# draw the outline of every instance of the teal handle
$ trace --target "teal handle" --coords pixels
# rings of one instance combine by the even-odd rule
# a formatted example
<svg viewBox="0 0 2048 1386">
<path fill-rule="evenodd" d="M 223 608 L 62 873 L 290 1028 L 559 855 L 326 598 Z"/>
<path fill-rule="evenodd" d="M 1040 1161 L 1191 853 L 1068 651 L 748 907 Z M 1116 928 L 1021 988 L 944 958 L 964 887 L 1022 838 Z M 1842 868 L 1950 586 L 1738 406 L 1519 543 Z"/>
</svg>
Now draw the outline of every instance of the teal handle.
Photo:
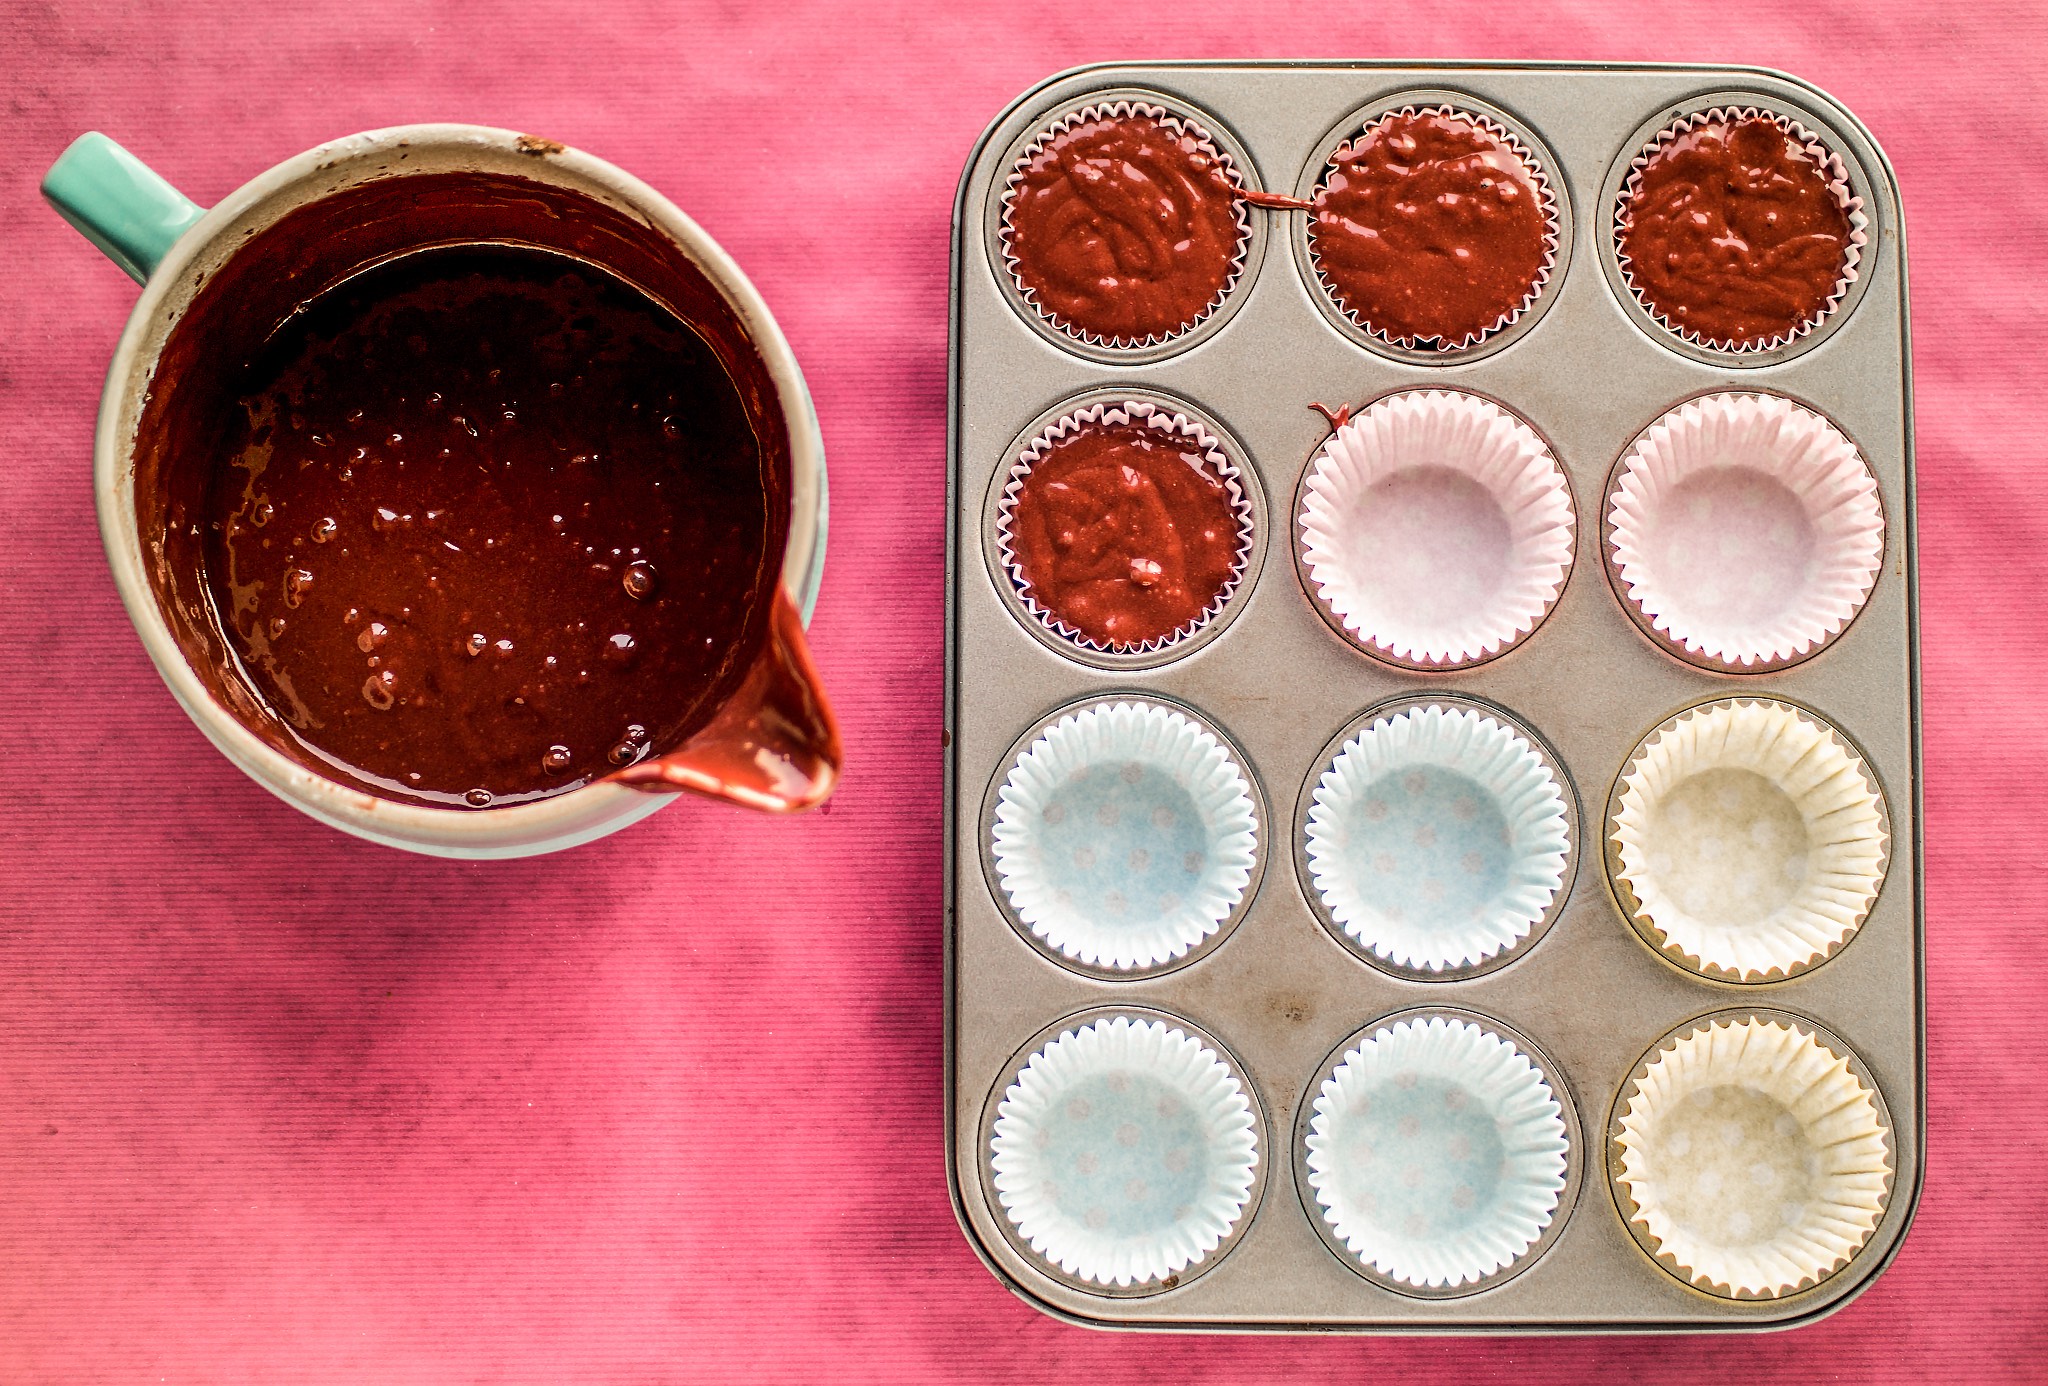
<svg viewBox="0 0 2048 1386">
<path fill-rule="evenodd" d="M 192 202 L 127 150 L 99 132 L 88 132 L 73 142 L 42 178 L 42 193 L 62 217 L 139 282 L 145 282 L 180 237 L 205 214 L 205 209 Z"/>
</svg>

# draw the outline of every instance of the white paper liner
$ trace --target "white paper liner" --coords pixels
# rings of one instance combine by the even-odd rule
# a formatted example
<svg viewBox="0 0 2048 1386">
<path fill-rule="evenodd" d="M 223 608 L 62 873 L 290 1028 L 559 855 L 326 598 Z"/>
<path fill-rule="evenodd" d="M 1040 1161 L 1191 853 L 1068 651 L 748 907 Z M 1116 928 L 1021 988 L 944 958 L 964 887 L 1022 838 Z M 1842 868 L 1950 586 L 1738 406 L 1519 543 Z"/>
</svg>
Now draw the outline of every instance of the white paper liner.
<svg viewBox="0 0 2048 1386">
<path fill-rule="evenodd" d="M 1822 415 L 1778 395 L 1727 393 L 1700 397 L 1668 412 L 1638 439 L 1621 464 L 1608 509 L 1613 557 L 1629 598 L 1656 629 L 1695 654 L 1744 668 L 1800 657 L 1835 636 L 1861 609 L 1876 582 L 1884 551 L 1884 521 L 1875 478 L 1855 446 Z"/>
<path fill-rule="evenodd" d="M 1220 614 L 1242 582 L 1254 544 L 1252 505 L 1237 468 L 1218 441 L 1197 420 L 1140 399 L 1089 405 L 1061 417 L 1038 434 L 1013 462 L 996 510 L 998 556 L 1024 607 L 1049 630 L 1085 649 L 1108 654 L 1146 654 L 1158 652 L 1192 636 Z M 1202 613 L 1165 635 L 1147 640 L 1120 643 L 1096 641 L 1037 601 L 1013 548 L 1012 531 L 1016 501 L 1032 468 L 1061 442 L 1088 424 L 1120 425 L 1138 423 L 1184 445 L 1183 459 L 1214 476 L 1224 486 L 1239 529 L 1233 571 Z"/>
<path fill-rule="evenodd" d="M 1024 926 L 1061 955 L 1086 965 L 1128 970 L 1158 965 L 1180 957 L 1217 931 L 1242 900 L 1257 858 L 1256 815 L 1246 777 L 1215 735 L 1172 708 L 1134 701 L 1089 707 L 1060 719 L 1020 753 L 999 793 L 992 852 L 1004 891 Z"/>
<path fill-rule="evenodd" d="M 990 1146 L 994 1181 L 1003 1210 L 1032 1249 L 1071 1276 L 1104 1285 L 1129 1286 L 1175 1275 L 1214 1252 L 1246 1210 L 1258 1158 L 1254 1116 L 1244 1087 L 1218 1055 L 1196 1038 L 1160 1022 L 1116 1016 L 1062 1034 L 1032 1058 L 1004 1093 Z"/>
<path fill-rule="evenodd" d="M 1839 1056 L 1813 1036 L 1790 1024 L 1749 1019 L 1708 1023 L 1655 1056 L 1627 1092 L 1620 1115 L 1618 1186 L 1637 1207 L 1632 1220 L 1652 1241 L 1655 1255 L 1698 1287 L 1728 1297 L 1775 1297 L 1815 1284 L 1843 1266 L 1865 1244 L 1885 1210 L 1891 1164 L 1884 1128 L 1870 1091 Z"/>
<path fill-rule="evenodd" d="M 1307 1142 L 1309 1181 L 1323 1216 L 1351 1253 L 1384 1276 L 1420 1288 L 1452 1287 L 1478 1281 L 1515 1262 L 1537 1242 L 1556 1213 L 1567 1174 L 1567 1135 L 1560 1104 L 1537 1066 L 1508 1041 L 1471 1023 L 1443 1016 L 1385 1026 L 1345 1055 L 1314 1100 Z"/>
<path fill-rule="evenodd" d="M 1654 309 L 1636 286 L 1630 260 L 1617 229 L 1615 248 L 1619 270 L 1634 299 L 1655 322 L 1687 342 L 1717 351 L 1749 353 L 1777 349 L 1811 333 L 1836 311 L 1859 275 L 1861 257 L 1868 242 L 1868 221 L 1861 199 L 1853 193 L 1845 161 L 1818 137 L 1788 116 L 1758 107 L 1715 107 L 1683 117 L 1663 130 L 1631 160 L 1630 172 L 1618 193 L 1615 212 L 1617 228 L 1624 224 L 1646 167 L 1667 144 L 1705 124 L 1723 120 L 1733 122 L 1762 118 L 1771 120 L 1813 158 L 1830 181 L 1831 191 L 1848 220 L 1850 230 L 1839 281 L 1819 312 L 1792 329 L 1765 340 L 1751 343 L 1714 338 L 1674 324 Z"/>
<path fill-rule="evenodd" d="M 1068 130 L 1097 120 L 1147 117 L 1176 134 L 1195 137 L 1203 153 L 1213 157 L 1232 186 L 1241 189 L 1245 182 L 1232 157 L 1196 122 L 1157 105 L 1141 101 L 1121 100 L 1105 104 L 1092 104 L 1069 113 L 1045 128 L 1020 154 L 1004 185 L 1000 241 L 1005 267 L 1020 297 L 1043 319 L 1065 335 L 1092 346 L 1118 349 L 1141 350 L 1179 338 L 1198 327 L 1221 307 L 1242 278 L 1252 228 L 1246 202 L 1234 197 L 1233 210 L 1238 232 L 1236 249 L 1226 280 L 1203 310 L 1171 332 L 1150 334 L 1141 339 L 1107 336 L 1081 327 L 1039 301 L 1035 290 L 1026 282 L 1012 249 L 1014 196 L 1028 166 L 1049 143 Z"/>
<path fill-rule="evenodd" d="M 1543 919 L 1561 886 L 1567 857 L 1567 823 L 1561 787 L 1529 742 L 1501 722 L 1468 709 L 1431 704 L 1375 722 L 1345 743 L 1313 791 L 1306 833 L 1311 878 L 1335 922 L 1360 945 L 1401 968 L 1435 970 L 1476 965 L 1516 945 Z"/>
<path fill-rule="evenodd" d="M 1449 105 L 1421 107 L 1409 106 L 1375 115 L 1357 134 L 1346 139 L 1329 155 L 1316 189 L 1319 194 L 1336 164 L 1352 152 L 1357 141 L 1379 125 L 1396 118 L 1443 116 L 1467 123 L 1492 136 L 1516 156 L 1530 175 L 1543 211 L 1546 229 L 1543 258 L 1532 282 L 1520 303 L 1502 313 L 1494 323 L 1470 331 L 1457 340 L 1444 340 L 1407 335 L 1396 336 L 1373 325 L 1346 303 L 1340 289 L 1324 273 L 1313 235 L 1309 237 L 1310 257 L 1319 282 L 1331 301 L 1348 321 L 1380 342 L 1407 350 L 1416 350 L 1429 341 L 1439 351 L 1449 352 L 1473 347 L 1518 321 L 1538 300 L 1555 271 L 1561 229 L 1556 199 L 1547 171 L 1534 154 L 1512 131 L 1487 117 Z"/>
<path fill-rule="evenodd" d="M 1310 467 L 1301 514 L 1306 571 L 1320 598 L 1358 640 L 1400 661 L 1437 666 L 1467 663 L 1499 652 L 1530 632 L 1554 603 L 1572 564 L 1574 516 L 1569 488 L 1547 445 L 1528 425 L 1484 398 L 1452 391 L 1418 390 L 1385 396 L 1349 420 L 1328 439 Z"/>
<path fill-rule="evenodd" d="M 1637 902 L 1634 914 L 1674 958 L 1695 971 L 1741 981 L 1773 980 L 1796 974 L 1831 957 L 1860 928 L 1884 881 L 1888 846 L 1881 792 L 1859 758 L 1816 719 L 1786 703 L 1741 700 L 1686 711 L 1652 733 L 1622 778 L 1610 832 L 1618 854 L 1617 878 Z"/>
</svg>

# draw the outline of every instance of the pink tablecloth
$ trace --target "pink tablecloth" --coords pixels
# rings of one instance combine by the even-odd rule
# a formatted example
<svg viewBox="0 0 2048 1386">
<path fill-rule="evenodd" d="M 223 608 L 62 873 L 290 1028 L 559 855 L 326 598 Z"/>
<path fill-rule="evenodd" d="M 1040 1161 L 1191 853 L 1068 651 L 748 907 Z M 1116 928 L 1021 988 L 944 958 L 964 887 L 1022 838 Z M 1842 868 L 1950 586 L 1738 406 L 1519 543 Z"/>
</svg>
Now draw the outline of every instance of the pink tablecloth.
<svg viewBox="0 0 2048 1386">
<path fill-rule="evenodd" d="M 829 4 L 471 3 L 211 6 L 0 1 L 0 75 L 7 85 L 6 268 L 0 283 L 0 1105 L 0 1383 L 1284 1380 L 2048 1381 L 2043 934 L 2048 808 L 2041 617 L 2048 534 L 2041 301 L 2048 284 L 2048 29 L 2038 2 L 1577 5 L 1316 2 L 905 4 L 861 14 Z M 941 1150 L 940 736 L 948 222 L 956 179 L 977 132 L 1013 94 L 1060 67 L 1111 57 L 1231 55 L 1687 59 L 1768 63 L 1818 81 L 1865 117 L 1897 163 L 1912 231 L 1924 604 L 1931 1169 L 1917 1225 L 1894 1267 L 1854 1306 L 1814 1328 L 1763 1338 L 1404 1342 L 1107 1336 L 1053 1323 L 1009 1296 L 974 1259 L 949 1212 Z M 37 201 L 35 178 L 75 132 L 104 128 L 204 202 L 326 136 L 437 117 L 514 127 L 591 149 L 668 192 L 737 255 L 778 311 L 815 388 L 834 471 L 833 555 L 814 631 L 850 739 L 851 774 L 827 813 L 785 823 L 689 801 L 622 835 L 558 858 L 496 866 L 443 864 L 351 842 L 268 798 L 212 751 L 173 704 L 133 639 L 106 578 L 87 482 L 100 377 L 135 290 Z"/>
</svg>

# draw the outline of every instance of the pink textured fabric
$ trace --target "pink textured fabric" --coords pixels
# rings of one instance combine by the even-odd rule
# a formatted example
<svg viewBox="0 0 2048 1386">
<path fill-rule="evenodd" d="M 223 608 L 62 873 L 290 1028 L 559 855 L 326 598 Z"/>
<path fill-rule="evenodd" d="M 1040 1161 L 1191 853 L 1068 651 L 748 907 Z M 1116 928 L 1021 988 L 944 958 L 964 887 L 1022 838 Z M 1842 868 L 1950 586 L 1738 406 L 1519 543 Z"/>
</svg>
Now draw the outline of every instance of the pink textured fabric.
<svg viewBox="0 0 2048 1386">
<path fill-rule="evenodd" d="M 0 1213 L 0 1382 L 1295 1381 L 2038 1381 L 2048 1378 L 2048 1199 L 2040 863 L 2048 856 L 2042 604 L 2048 545 L 2041 298 L 2048 281 L 2048 27 L 2035 0 L 1949 5 L 1731 1 L 1654 11 L 1626 0 L 1558 4 L 1017 0 L 999 5 L 509 4 L 364 0 L 320 6 L 0 1 L 10 167 L 0 177 L 9 264 L 0 287 Z M 1057 69 L 1103 58 L 1238 55 L 1717 60 L 1773 64 L 1817 81 L 1862 115 L 1897 161 L 1910 225 L 1918 385 L 1925 692 L 1931 1169 L 1918 1222 L 1895 1266 L 1854 1306 L 1814 1328 L 1762 1338 L 1372 1341 L 1110 1336 L 1053 1323 L 1009 1296 L 974 1259 L 947 1206 L 941 1132 L 941 708 L 948 226 L 957 175 L 979 130 L 1016 92 Z M 212 751 L 171 701 L 131 634 L 106 576 L 91 505 L 89 455 L 101 376 L 135 290 L 35 197 L 39 173 L 76 132 L 103 128 L 203 202 L 324 137 L 414 119 L 459 119 L 531 130 L 611 158 L 675 197 L 740 259 L 774 307 L 810 374 L 832 459 L 835 525 L 815 644 L 848 732 L 851 772 L 828 812 L 783 823 L 692 800 L 610 840 L 549 860 L 491 865 L 442 864 L 348 841 L 267 797 Z"/>
</svg>

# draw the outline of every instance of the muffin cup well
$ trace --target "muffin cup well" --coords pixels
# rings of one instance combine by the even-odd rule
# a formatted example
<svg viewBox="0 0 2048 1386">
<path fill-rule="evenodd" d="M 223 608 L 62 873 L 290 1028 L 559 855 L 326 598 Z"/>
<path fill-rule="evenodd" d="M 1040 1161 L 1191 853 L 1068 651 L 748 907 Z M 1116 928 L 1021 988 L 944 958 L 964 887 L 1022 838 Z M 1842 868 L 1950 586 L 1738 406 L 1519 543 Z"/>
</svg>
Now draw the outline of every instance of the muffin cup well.
<svg viewBox="0 0 2048 1386">
<path fill-rule="evenodd" d="M 1617 233 L 1612 248 L 1623 287 L 1649 320 L 1679 340 L 1700 349 L 1740 357 L 1778 351 L 1814 333 L 1843 307 L 1858 279 L 1864 253 L 1870 242 L 1869 220 L 1843 157 L 1796 119 L 1777 110 L 1750 105 L 1717 105 L 1690 112 L 1665 126 L 1632 156 L 1611 210 L 1617 227 L 1640 189 L 1643 171 L 1665 146 L 1707 123 L 1767 118 L 1804 149 L 1826 173 L 1834 199 L 1848 220 L 1850 233 L 1837 283 L 1821 310 L 1792 329 L 1755 343 L 1717 339 L 1676 325 L 1653 308 L 1637 286 L 1630 260 Z"/>
<path fill-rule="evenodd" d="M 1174 330 L 1133 338 L 1094 331 L 1073 322 L 1043 303 L 1034 287 L 1027 283 L 1013 249 L 1015 196 L 1029 162 L 1060 134 L 1099 119 L 1149 118 L 1175 134 L 1194 137 L 1202 152 L 1216 159 L 1225 177 L 1240 191 L 1253 183 L 1243 157 L 1203 121 L 1136 95 L 1095 102 L 1066 111 L 1049 122 L 1018 149 L 1005 180 L 994 230 L 996 255 L 1004 282 L 1024 310 L 1057 337 L 1113 359 L 1146 357 L 1202 331 L 1234 297 L 1252 262 L 1255 247 L 1254 224 L 1244 199 L 1233 198 L 1233 216 L 1237 229 L 1236 247 L 1224 282 L 1201 310 Z"/>
<path fill-rule="evenodd" d="M 1237 1062 L 1198 1029 L 1163 1014 L 1118 1011 L 1075 1017 L 1043 1033 L 1013 1063 L 987 1129 L 984 1173 L 1007 1230 L 1056 1278 L 1098 1294 L 1151 1294 L 1171 1289 L 1207 1268 L 1229 1250 L 1255 1210 L 1263 1186 L 1261 1117 Z"/>
<path fill-rule="evenodd" d="M 1402 117 L 1439 116 L 1463 121 L 1499 141 L 1528 170 L 1542 209 L 1545 227 L 1542 263 L 1522 299 L 1491 323 L 1451 340 L 1392 333 L 1378 328 L 1347 302 L 1339 287 L 1328 277 L 1308 228 L 1303 228 L 1308 244 L 1307 257 L 1317 285 L 1337 314 L 1373 341 L 1406 353 L 1432 352 L 1447 355 L 1469 351 L 1510 328 L 1538 302 L 1559 266 L 1562 231 L 1559 199 L 1543 161 L 1516 132 L 1489 115 L 1458 103 L 1408 104 L 1377 111 L 1326 155 L 1315 180 L 1314 192 L 1321 193 L 1338 161 L 1353 152 L 1357 141 L 1385 122 Z"/>
<path fill-rule="evenodd" d="M 1735 672 L 1781 667 L 1816 654 L 1844 631 L 1867 602 L 1883 563 L 1887 533 L 1875 478 L 1854 444 L 1824 416 L 1781 395 L 1718 392 L 1695 398 L 1669 411 L 1641 434 L 1616 464 L 1603 517 L 1609 575 L 1636 623 L 1678 656 L 1710 668 Z"/>
<path fill-rule="evenodd" d="M 1734 982 L 1775 982 L 1799 975 L 1829 960 L 1854 938 L 1883 887 L 1890 845 L 1884 795 L 1859 753 L 1826 722 L 1796 704 L 1738 698 L 1687 709 L 1647 735 L 1626 763 L 1610 801 L 1607 828 L 1609 871 L 1617 900 L 1636 931 L 1672 963 L 1703 976 Z"/>
<path fill-rule="evenodd" d="M 1460 978 L 1488 969 L 1519 953 L 1551 919 L 1566 890 L 1572 858 L 1569 796 L 1550 760 L 1518 727 L 1483 706 L 1419 699 L 1368 718 L 1325 759 L 1309 793 L 1302 830 L 1303 851 L 1315 903 L 1332 928 L 1374 966 L 1419 979 Z"/>
<path fill-rule="evenodd" d="M 1404 667 L 1431 671 L 1467 665 L 1502 654 L 1532 633 L 1555 604 L 1571 571 L 1576 519 L 1569 484 L 1546 442 L 1525 422 L 1485 397 L 1449 390 L 1408 390 L 1383 396 L 1342 424 L 1323 445 L 1304 475 L 1297 507 L 1303 579 L 1335 628 L 1367 654 Z"/>
<path fill-rule="evenodd" d="M 1773 1299 L 1815 1287 L 1846 1266 L 1866 1244 L 1887 1209 L 1893 1170 L 1890 1123 L 1881 1096 L 1846 1046 L 1807 1020 L 1773 1011 L 1710 1015 L 1674 1031 L 1641 1059 L 1618 1097 L 1610 1126 L 1609 1171 L 1618 1207 L 1638 1243 L 1660 1266 L 1698 1289 L 1728 1299 Z"/>
<path fill-rule="evenodd" d="M 1122 398 L 1081 403 L 1046 424 L 1023 446 L 1005 473 L 994 511 L 994 555 L 1021 609 L 1047 632 L 1084 653 L 1116 660 L 1162 654 L 1190 640 L 1222 614 L 1245 581 L 1253 559 L 1256 539 L 1255 506 L 1249 483 L 1225 450 L 1223 442 L 1201 421 L 1162 402 Z M 1017 499 L 1033 467 L 1065 439 L 1090 424 L 1137 425 L 1157 431 L 1224 486 L 1238 531 L 1233 571 L 1202 612 L 1165 636 L 1121 644 L 1093 639 L 1041 603 L 1034 594 L 1014 549 L 1012 529 Z"/>
<path fill-rule="evenodd" d="M 1084 705 L 1046 726 L 1015 756 L 997 794 L 989 854 L 1002 892 L 1019 926 L 1064 963 L 1111 975 L 1135 975 L 1180 962 L 1236 918 L 1249 894 L 1259 862 L 1259 818 L 1252 785 L 1233 750 L 1187 713 L 1167 705 L 1132 698 Z"/>
<path fill-rule="evenodd" d="M 1440 1299 L 1490 1288 L 1530 1265 L 1554 1241 L 1576 1198 L 1578 1171 L 1576 1121 L 1567 1090 L 1532 1044 L 1497 1022 L 1459 1011 L 1418 1011 L 1386 1018 L 1354 1036 L 1326 1061 L 1299 1123 L 1297 1159 L 1304 1208 L 1333 1252 L 1359 1275 L 1405 1295 Z"/>
</svg>

